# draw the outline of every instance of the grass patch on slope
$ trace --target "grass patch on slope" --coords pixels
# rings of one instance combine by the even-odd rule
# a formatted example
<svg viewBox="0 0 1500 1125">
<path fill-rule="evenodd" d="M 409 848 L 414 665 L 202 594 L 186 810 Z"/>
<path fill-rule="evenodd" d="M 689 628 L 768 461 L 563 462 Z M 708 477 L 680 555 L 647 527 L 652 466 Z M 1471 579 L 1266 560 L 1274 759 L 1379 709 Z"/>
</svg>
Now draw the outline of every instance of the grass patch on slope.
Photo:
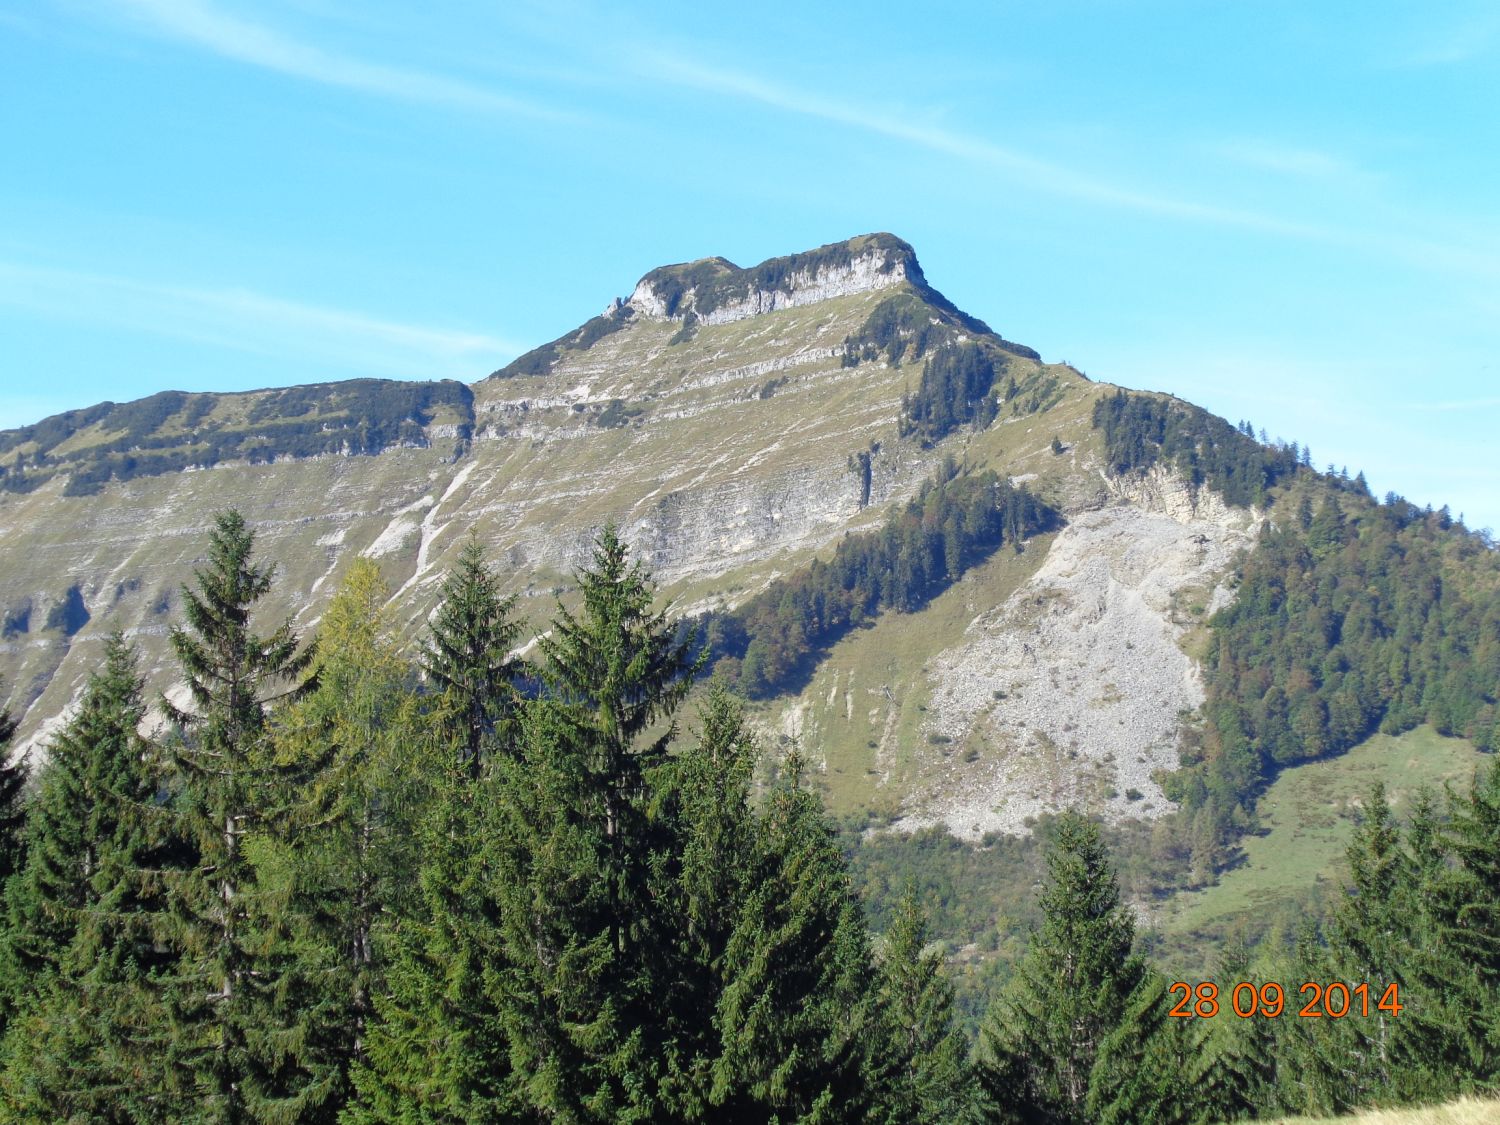
<svg viewBox="0 0 1500 1125">
<path fill-rule="evenodd" d="M 1377 734 L 1340 756 L 1286 769 L 1261 797 L 1258 808 L 1262 831 L 1242 840 L 1243 860 L 1211 887 L 1174 896 L 1157 916 L 1158 929 L 1169 948 L 1204 947 L 1206 942 L 1242 928 L 1248 933 L 1264 932 L 1278 921 L 1291 921 L 1307 907 L 1316 909 L 1340 887 L 1345 875 L 1345 851 L 1364 797 L 1375 782 L 1384 782 L 1396 816 L 1405 817 L 1412 796 L 1424 785 L 1439 790 L 1445 781 L 1463 785 L 1484 757 L 1465 739 L 1442 737 L 1425 725 L 1397 737 Z"/>
</svg>

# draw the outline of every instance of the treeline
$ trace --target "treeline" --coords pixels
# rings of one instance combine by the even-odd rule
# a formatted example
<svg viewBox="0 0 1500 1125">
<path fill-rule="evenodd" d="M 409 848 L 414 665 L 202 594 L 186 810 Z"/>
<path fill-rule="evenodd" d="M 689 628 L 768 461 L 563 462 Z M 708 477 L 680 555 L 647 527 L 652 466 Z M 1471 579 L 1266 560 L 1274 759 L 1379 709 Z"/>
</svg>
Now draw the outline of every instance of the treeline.
<svg viewBox="0 0 1500 1125">
<path fill-rule="evenodd" d="M 1500 766 L 1439 814 L 1428 800 L 1402 839 L 1377 792 L 1350 854 L 1355 880 L 1328 935 L 1304 934 L 1286 977 L 1399 985 L 1400 1008 L 1356 1021 L 1176 1019 L 1168 982 L 1144 959 L 1096 824 L 1069 812 L 1052 824 L 1038 925 L 973 1049 L 954 1028 L 952 990 L 911 887 L 876 940 L 800 756 L 786 757 L 762 793 L 752 789 L 756 752 L 735 699 L 716 686 L 701 703 L 692 738 L 679 736 L 677 718 L 703 657 L 653 605 L 655 589 L 610 528 L 600 536 L 574 611 L 560 606 L 532 664 L 515 657 L 519 629 L 473 541 L 446 582 L 416 670 L 401 658 L 381 609 L 389 599 L 374 562 L 357 561 L 326 611 L 316 645 L 302 646 L 287 624 L 262 636 L 250 622 L 272 579 L 243 520 L 222 515 L 171 639 L 190 705 L 159 740 L 139 734 L 145 707 L 133 649 L 117 634 L 26 797 L 19 763 L 0 769 L 0 874 L 5 876 L 0 951 L 0 1120 L 26 1122 L 919 1122 L 1200 1123 L 1472 1088 L 1496 1080 L 1500 975 Z M 1247 970 L 1231 957 L 1219 971 L 1225 984 Z"/>
<path fill-rule="evenodd" d="M 1093 422 L 1104 434 L 1112 469 L 1125 473 L 1165 460 L 1237 505 L 1270 507 L 1259 538 L 1238 567 L 1234 601 L 1210 619 L 1202 730 L 1189 732 L 1181 771 L 1167 780 L 1168 795 L 1186 804 L 1180 832 L 1200 861 L 1253 823 L 1254 798 L 1283 767 L 1347 750 L 1378 731 L 1397 735 L 1427 722 L 1443 734 L 1467 737 L 1483 750 L 1500 749 L 1500 563 L 1486 536 L 1469 532 L 1445 510 L 1424 510 L 1391 493 L 1377 504 L 1361 474 L 1313 471 L 1308 448 L 1258 440 L 1248 421 L 1236 427 L 1192 407 L 1122 391 L 1096 402 Z"/>
<path fill-rule="evenodd" d="M 305 457 L 328 453 L 374 454 L 400 444 L 426 444 L 426 428 L 444 409 L 453 416 L 460 441 L 471 437 L 473 421 L 472 392 L 458 381 L 407 383 L 389 380 L 361 379 L 262 392 L 243 418 L 205 422 L 227 396 L 165 392 L 126 404 L 105 403 L 46 419 L 36 425 L 0 434 L 0 455 L 15 451 L 8 465 L 0 465 L 0 489 L 26 492 L 60 473 L 68 474 L 67 495 L 93 495 L 109 480 L 128 480 L 241 459 L 263 463 L 282 456 Z M 75 434 L 97 424 L 105 439 L 62 454 L 54 451 Z"/>
<path fill-rule="evenodd" d="M 990 393 L 996 374 L 995 364 L 986 350 L 977 344 L 967 341 L 960 344 L 943 347 L 934 352 L 924 365 L 915 394 L 903 395 L 903 408 L 899 428 L 901 436 L 917 435 L 925 444 L 933 444 L 962 425 L 972 422 L 979 430 L 988 427 L 998 412 L 996 400 Z"/>
<path fill-rule="evenodd" d="M 1091 422 L 1103 434 L 1108 467 L 1117 474 L 1147 468 L 1161 461 L 1175 466 L 1195 484 L 1206 484 L 1222 494 L 1227 502 L 1243 507 L 1265 505 L 1270 488 L 1308 462 L 1295 446 L 1270 445 L 1254 440 L 1247 423 L 1240 429 L 1205 411 L 1183 403 L 1120 390 L 1096 401 Z"/>
<path fill-rule="evenodd" d="M 1212 618 L 1213 645 L 1207 658 L 1207 740 L 1191 768 L 1176 779 L 1179 794 L 1193 806 L 1208 800 L 1226 808 L 1244 802 L 1283 766 L 1344 751 L 1378 731 L 1395 735 L 1427 722 L 1442 734 L 1470 738 L 1481 750 L 1500 750 L 1500 561 L 1482 536 L 1469 532 L 1444 512 L 1424 511 L 1394 495 L 1377 504 L 1360 483 L 1332 477 L 1285 498 L 1240 568 L 1236 600 Z"/>
<path fill-rule="evenodd" d="M 917 496 L 893 514 L 880 531 L 845 536 L 829 563 L 817 560 L 794 576 L 777 580 L 734 611 L 712 617 L 706 629 L 719 671 L 744 694 L 757 699 L 791 689 L 808 670 L 811 656 L 887 609 L 912 613 L 1007 542 L 1019 547 L 1025 538 L 1051 527 L 1057 514 L 1023 487 L 1016 487 L 989 471 L 970 475 L 948 458 L 934 479 L 924 483 Z"/>
</svg>

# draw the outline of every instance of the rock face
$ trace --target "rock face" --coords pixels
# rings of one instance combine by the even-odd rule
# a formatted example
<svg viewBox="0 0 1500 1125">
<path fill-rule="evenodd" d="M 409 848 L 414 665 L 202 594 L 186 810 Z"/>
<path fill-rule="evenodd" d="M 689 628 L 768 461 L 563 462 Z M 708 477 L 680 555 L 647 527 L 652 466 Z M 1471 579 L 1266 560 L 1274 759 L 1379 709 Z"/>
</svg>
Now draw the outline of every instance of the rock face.
<svg viewBox="0 0 1500 1125">
<path fill-rule="evenodd" d="M 916 821 L 939 820 L 961 835 L 1022 831 L 1027 818 L 1078 802 L 1098 809 L 1111 819 L 1158 815 L 1169 806 L 1155 775 L 1176 768 L 1180 718 L 1203 703 L 1203 690 L 1196 665 L 1181 647 L 1185 634 L 1230 595 L 1223 581 L 1237 552 L 1251 546 L 1260 522 L 1255 513 L 1231 509 L 1207 489 L 1196 490 L 1159 469 L 1116 488 L 1116 499 L 1106 507 L 1077 513 L 1055 539 L 1036 574 L 1002 604 L 975 617 L 961 642 L 935 661 L 929 731 L 985 747 L 980 759 L 945 784 L 935 785 L 917 805 Z"/>
<path fill-rule="evenodd" d="M 652 272 L 638 283 L 627 304 L 639 314 L 658 319 L 685 319 L 690 315 L 700 324 L 727 324 L 753 316 L 847 296 L 891 289 L 909 281 L 923 283 L 912 248 L 896 240 L 883 240 L 876 235 L 846 254 L 837 253 L 852 244 L 836 244 L 793 259 L 778 259 L 744 271 L 721 259 L 709 259 Z"/>
<path fill-rule="evenodd" d="M 120 628 L 140 644 L 152 694 L 176 680 L 165 641 L 217 510 L 238 507 L 257 533 L 260 556 L 277 561 L 277 582 L 259 620 L 265 629 L 286 618 L 310 632 L 352 558 L 375 557 L 392 591 L 392 619 L 413 640 L 433 607 L 445 570 L 470 532 L 478 533 L 532 625 L 544 623 L 603 522 L 614 520 L 679 610 L 733 603 L 832 550 L 843 535 L 877 527 L 949 456 L 1024 480 L 1069 519 L 1044 560 L 1041 542 L 1001 568 L 1036 570 L 1023 589 L 960 585 L 972 604 L 952 637 L 941 606 L 875 628 L 893 659 L 921 649 L 911 690 L 854 670 L 756 712 L 767 730 L 848 743 L 850 772 L 870 780 L 853 800 L 888 797 L 912 814 L 966 831 L 1016 827 L 1025 815 L 1089 791 L 1100 808 L 1151 816 L 1164 807 L 1148 771 L 1169 763 L 1177 710 L 1196 704 L 1196 680 L 1181 647 L 1186 599 L 1209 597 L 1254 520 L 1162 473 L 1127 481 L 1104 478 L 1089 409 L 1108 388 L 1001 339 L 928 286 L 910 246 L 890 235 L 869 235 L 743 269 L 718 258 L 655 270 L 600 316 L 473 386 L 341 384 L 235 396 L 178 395 L 80 412 L 1 436 L 0 565 L 0 701 L 22 719 L 22 745 L 44 740 L 76 699 L 110 631 Z M 1008 395 L 993 426 L 954 433 L 932 449 L 901 433 L 902 401 L 920 381 L 928 326 L 991 348 Z M 186 467 L 96 475 L 80 490 L 69 478 L 72 452 L 109 446 L 101 465 L 141 465 L 134 434 L 151 450 L 166 448 Z M 924 755 L 933 736 L 983 749 L 976 759 Z M 1030 765 L 1043 735 L 1057 767 L 1049 774 Z M 929 711 L 898 713 L 901 697 L 931 699 Z M 223 455 L 209 468 L 192 463 L 202 447 Z M 865 340 L 858 357 L 843 354 L 849 339 Z M 22 479 L 39 462 L 51 475 Z"/>
</svg>

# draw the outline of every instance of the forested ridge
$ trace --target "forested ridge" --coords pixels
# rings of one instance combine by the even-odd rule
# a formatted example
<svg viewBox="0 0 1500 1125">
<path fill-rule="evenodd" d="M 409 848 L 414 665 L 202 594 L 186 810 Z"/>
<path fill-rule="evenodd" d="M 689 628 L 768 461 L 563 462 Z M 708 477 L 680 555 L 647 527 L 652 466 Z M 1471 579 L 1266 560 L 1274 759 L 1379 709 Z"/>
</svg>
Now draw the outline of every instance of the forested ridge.
<svg viewBox="0 0 1500 1125">
<path fill-rule="evenodd" d="M 1466 737 L 1484 751 L 1500 749 L 1500 560 L 1486 532 L 1472 532 L 1446 510 L 1422 510 L 1394 493 L 1377 502 L 1361 474 L 1314 470 L 1308 448 L 1256 439 L 1248 421 L 1236 427 L 1185 403 L 1122 391 L 1096 402 L 1093 424 L 1102 431 L 1113 472 L 1134 472 L 1163 460 L 1238 505 L 1262 507 L 1269 518 L 1236 573 L 1236 598 L 1210 620 L 1202 724 L 1185 746 L 1184 770 L 1168 780 L 1168 794 L 1186 803 L 1186 814 L 1226 843 L 1252 822 L 1255 796 L 1285 766 L 1343 752 L 1378 731 L 1396 735 L 1425 723 L 1443 734 Z"/>
<path fill-rule="evenodd" d="M 923 885 L 912 883 L 873 935 L 836 836 L 806 775 L 808 748 L 763 761 L 735 699 L 718 681 L 683 710 L 705 657 L 700 640 L 654 609 L 655 587 L 609 527 L 527 663 L 514 655 L 520 630 L 474 540 L 453 569 L 415 666 L 403 658 L 381 613 L 390 596 L 369 559 L 354 563 L 310 644 L 282 625 L 260 633 L 255 607 L 274 579 L 242 518 L 221 515 L 171 638 L 190 700 L 161 738 L 139 733 L 146 705 L 132 647 L 117 635 L 27 793 L 22 762 L 0 770 L 0 1021 L 0 1120 L 172 1122 L 792 1121 L 1205 1122 L 1447 1095 L 1500 1080 L 1500 766 L 1491 766 L 1466 793 L 1425 798 L 1402 826 L 1374 791 L 1349 854 L 1353 880 L 1326 927 L 1249 956 L 1231 948 L 1203 980 L 1279 980 L 1293 1006 L 1302 980 L 1399 989 L 1368 1017 L 1232 1019 L 1209 1014 L 1176 1019 L 1177 994 L 1143 954 L 1096 823 L 1069 812 L 1050 825 L 1038 921 L 1009 982 L 991 997 L 976 1044 L 959 1034 L 943 956 L 929 944 Z"/>
</svg>

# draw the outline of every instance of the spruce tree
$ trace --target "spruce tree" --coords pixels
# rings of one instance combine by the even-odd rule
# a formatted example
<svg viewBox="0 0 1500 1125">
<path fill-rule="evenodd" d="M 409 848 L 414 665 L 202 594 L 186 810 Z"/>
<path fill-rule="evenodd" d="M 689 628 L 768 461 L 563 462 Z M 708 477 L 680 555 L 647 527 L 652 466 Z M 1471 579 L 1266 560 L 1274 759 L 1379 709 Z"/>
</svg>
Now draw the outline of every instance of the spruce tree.
<svg viewBox="0 0 1500 1125">
<path fill-rule="evenodd" d="M 694 743 L 661 765 L 652 779 L 658 819 L 671 825 L 672 849 L 653 864 L 653 895 L 663 902 L 673 932 L 661 975 L 667 989 L 659 996 L 666 1023 L 661 1083 L 666 1114 L 678 1120 L 704 1120 L 719 1112 L 712 1101 L 713 1063 L 719 1054 L 719 1038 L 713 1016 L 727 983 L 725 953 L 748 892 L 747 858 L 754 853 L 756 827 L 750 800 L 751 777 L 756 757 L 755 743 L 746 727 L 741 705 L 717 679 L 700 710 L 700 733 Z"/>
<path fill-rule="evenodd" d="M 281 1096 L 283 1050 L 269 1041 L 278 1029 L 268 1026 L 264 991 L 278 979 L 258 972 L 259 941 L 249 913 L 254 891 L 254 864 L 245 843 L 259 824 L 268 776 L 264 765 L 267 704 L 273 700 L 298 697 L 313 685 L 305 677 L 313 650 L 300 650 L 289 620 L 265 638 L 250 631 L 251 608 L 270 591 L 273 567 L 253 562 L 253 535 L 237 511 L 216 516 L 206 567 L 196 570 L 194 587 L 181 588 L 187 625 L 174 627 L 169 638 L 196 710 L 187 714 L 162 700 L 184 735 L 175 754 L 182 785 L 176 800 L 182 831 L 195 851 L 194 864 L 174 881 L 172 898 L 183 952 L 180 976 L 174 992 L 176 1038 L 171 1055 L 200 1094 L 194 1121 L 235 1122 L 251 1119 L 251 1102 Z"/>
<path fill-rule="evenodd" d="M 377 945 L 386 964 L 385 987 L 375 998 L 376 1017 L 352 1074 L 360 1096 L 346 1117 L 352 1121 L 470 1122 L 505 1119 L 519 1107 L 509 1069 L 509 1048 L 493 989 L 485 983 L 500 973 L 502 959 L 498 912 L 485 834 L 498 786 L 486 764 L 497 750 L 506 758 L 516 755 L 518 680 L 529 672 L 526 663 L 508 656 L 519 627 L 508 619 L 515 599 L 500 599 L 476 539 L 469 540 L 447 582 L 422 663 L 429 678 L 443 689 L 429 724 L 437 742 L 427 741 L 423 814 L 411 828 L 419 856 L 414 894 L 394 912 Z"/>
<path fill-rule="evenodd" d="M 1450 824 L 1444 839 L 1458 866 L 1441 895 L 1449 907 L 1442 937 L 1451 965 L 1465 964 L 1468 971 L 1450 981 L 1450 989 L 1460 990 L 1467 1015 L 1463 1022 L 1469 1054 L 1467 1072 L 1485 1084 L 1500 1080 L 1500 761 L 1476 772 L 1467 794 L 1450 798 Z"/>
<path fill-rule="evenodd" d="M 583 603 L 577 616 L 559 604 L 550 635 L 543 639 L 545 696 L 522 711 L 520 759 L 496 762 L 498 824 L 492 831 L 493 885 L 505 944 L 495 990 L 519 1089 L 539 1112 L 589 1119 L 649 1120 L 659 1115 L 661 1093 L 651 1073 L 665 1061 L 666 1020 L 658 1003 L 670 957 L 670 921 L 650 894 L 653 852 L 667 846 L 652 816 L 648 772 L 662 762 L 675 727 L 672 718 L 698 665 L 663 613 L 650 611 L 655 591 L 640 564 L 632 565 L 614 527 L 606 527 L 596 543 L 591 566 L 577 575 Z"/>
<path fill-rule="evenodd" d="M 959 1120 L 969 1111 L 972 1094 L 966 1044 L 954 1025 L 954 992 L 940 953 L 927 947 L 927 920 L 913 883 L 907 885 L 885 940 L 881 963 L 887 1011 L 894 1025 L 910 1081 L 912 1108 L 906 1120 L 916 1123 L 943 1123 Z"/>
<path fill-rule="evenodd" d="M 1049 879 L 1041 898 L 1043 924 L 1031 939 L 1006 996 L 992 1010 L 983 1030 L 979 1072 L 990 1121 L 1020 1120 L 1074 1125 L 1110 1105 L 1116 1095 L 1105 1074 L 1093 1075 L 1106 1039 L 1127 1020 L 1138 990 L 1150 985 L 1144 960 L 1133 951 L 1134 924 L 1120 902 L 1118 886 L 1097 826 L 1071 810 L 1059 817 L 1047 856 Z M 1141 1002 L 1141 1019 L 1150 1015 L 1149 1006 Z"/>
<path fill-rule="evenodd" d="M 105 1121 L 169 1121 L 183 1108 L 165 1065 L 167 1013 L 162 994 L 174 966 L 161 873 L 175 847 L 166 813 L 159 800 L 164 775 L 159 751 L 137 733 L 144 711 L 134 651 L 117 632 L 107 641 L 103 668 L 91 678 L 79 712 L 51 744 L 29 826 L 31 842 L 26 866 L 11 886 L 11 943 L 16 957 L 30 972 L 30 1001 L 7 1035 L 4 1096 L 21 1118 Z"/>
<path fill-rule="evenodd" d="M 714 1063 L 712 1101 L 722 1120 L 799 1122 L 906 1120 L 912 1104 L 900 1070 L 904 1059 L 895 1026 L 886 1010 L 862 912 L 842 854 L 818 799 L 803 783 L 801 760 L 794 752 L 768 798 L 748 864 L 753 882 L 724 952 L 725 985 L 715 1018 L 722 1045 Z"/>
<path fill-rule="evenodd" d="M 1240 1018 L 1233 1012 L 1235 986 L 1244 981 L 1258 986 L 1266 977 L 1253 974 L 1248 949 L 1238 934 L 1227 943 L 1216 960 L 1211 979 L 1220 983 L 1220 1010 L 1198 1042 L 1201 1103 L 1215 1121 L 1252 1119 L 1276 1108 L 1277 1069 L 1273 1020 L 1264 1017 Z"/>
<path fill-rule="evenodd" d="M 516 597 L 501 597 L 495 576 L 486 565 L 482 544 L 471 534 L 441 590 L 439 608 L 430 626 L 430 637 L 423 650 L 422 666 L 429 679 L 451 698 L 448 712 L 462 755 L 473 776 L 478 777 L 487 748 L 512 715 L 517 701 L 517 683 L 528 673 L 526 662 L 509 655 L 521 628 L 512 618 Z"/>
</svg>

